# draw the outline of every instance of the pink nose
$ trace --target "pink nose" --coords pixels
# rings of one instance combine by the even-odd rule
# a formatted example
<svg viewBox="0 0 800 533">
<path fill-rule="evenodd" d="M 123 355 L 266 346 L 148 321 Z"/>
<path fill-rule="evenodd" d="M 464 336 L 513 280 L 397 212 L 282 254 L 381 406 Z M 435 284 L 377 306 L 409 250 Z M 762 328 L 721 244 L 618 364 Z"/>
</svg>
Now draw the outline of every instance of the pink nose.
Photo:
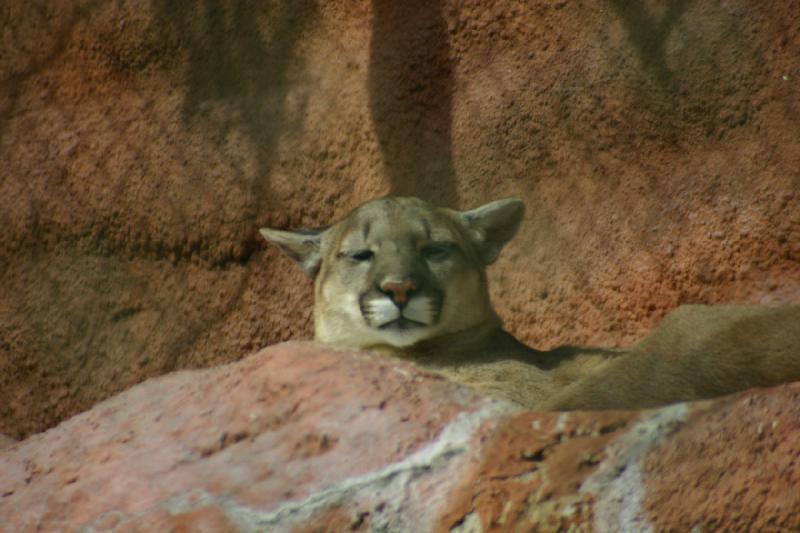
<svg viewBox="0 0 800 533">
<path fill-rule="evenodd" d="M 412 281 L 405 281 L 401 282 L 385 282 L 381 284 L 380 289 L 384 292 L 388 294 L 395 304 L 400 305 L 405 304 L 408 300 L 410 293 L 417 289 L 417 287 Z"/>
</svg>

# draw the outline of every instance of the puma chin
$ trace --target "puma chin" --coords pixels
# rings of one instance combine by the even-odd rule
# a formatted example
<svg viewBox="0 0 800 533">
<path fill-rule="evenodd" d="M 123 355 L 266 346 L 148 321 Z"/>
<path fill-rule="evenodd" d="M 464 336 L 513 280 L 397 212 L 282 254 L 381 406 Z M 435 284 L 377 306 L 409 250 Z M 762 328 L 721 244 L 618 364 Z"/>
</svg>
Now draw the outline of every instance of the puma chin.
<svg viewBox="0 0 800 533">
<path fill-rule="evenodd" d="M 315 278 L 315 338 L 324 342 L 362 348 L 392 347 L 407 348 L 428 340 L 482 325 L 500 325 L 490 303 L 485 273 L 486 266 L 495 260 L 501 248 L 515 233 L 524 212 L 522 201 L 514 199 L 501 200 L 471 211 L 458 211 L 434 206 L 417 198 L 389 197 L 371 201 L 359 207 L 344 220 L 326 229 L 296 232 L 266 229 L 261 230 L 263 237 L 279 246 Z"/>
<path fill-rule="evenodd" d="M 316 339 L 324 342 L 351 345 L 365 348 L 385 345 L 402 348 L 414 345 L 418 342 L 435 335 L 441 314 L 442 299 L 417 294 L 410 297 L 407 303 L 399 305 L 389 295 L 368 291 L 360 295 L 348 295 L 339 299 L 341 310 L 346 316 L 340 316 L 335 320 L 328 320 L 323 317 L 316 318 Z M 345 332 L 341 329 L 343 323 L 349 323 L 351 331 Z M 355 339 L 359 344 L 353 344 Z"/>
</svg>

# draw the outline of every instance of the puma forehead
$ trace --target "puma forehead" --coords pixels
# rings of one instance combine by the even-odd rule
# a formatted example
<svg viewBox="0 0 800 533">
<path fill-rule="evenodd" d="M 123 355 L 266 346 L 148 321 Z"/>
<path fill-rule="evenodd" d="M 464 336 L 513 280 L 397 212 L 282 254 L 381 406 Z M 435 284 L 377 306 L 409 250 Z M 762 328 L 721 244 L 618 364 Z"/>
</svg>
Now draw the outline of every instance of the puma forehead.
<svg viewBox="0 0 800 533">
<path fill-rule="evenodd" d="M 388 347 L 406 347 L 445 335 L 484 325 L 499 326 L 499 321 L 490 304 L 485 271 L 486 266 L 495 261 L 503 247 L 515 234 L 524 213 L 524 204 L 518 199 L 499 200 L 469 211 L 459 211 L 438 207 L 417 198 L 405 197 L 388 197 L 367 202 L 353 211 L 344 219 L 328 228 L 305 231 L 261 230 L 262 235 L 297 261 L 307 273 L 315 277 L 315 337 L 321 341 L 359 348 Z"/>
</svg>

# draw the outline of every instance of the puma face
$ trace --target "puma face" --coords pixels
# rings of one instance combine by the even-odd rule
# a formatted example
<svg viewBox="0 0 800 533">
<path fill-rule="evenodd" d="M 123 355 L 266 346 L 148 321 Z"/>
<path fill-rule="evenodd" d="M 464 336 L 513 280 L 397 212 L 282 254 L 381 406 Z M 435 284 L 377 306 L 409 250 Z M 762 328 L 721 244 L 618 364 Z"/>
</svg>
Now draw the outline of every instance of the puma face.
<svg viewBox="0 0 800 533">
<path fill-rule="evenodd" d="M 369 202 L 359 207 L 343 220 L 326 229 L 310 231 L 285 231 L 262 229 L 262 236 L 279 246 L 315 278 L 315 338 L 320 341 L 360 348 L 380 347 L 407 348 L 423 341 L 484 324 L 499 322 L 490 304 L 485 271 L 486 266 L 495 260 L 501 248 L 515 233 L 523 213 L 523 204 L 516 199 L 502 200 L 471 211 L 462 212 L 437 207 L 416 198 L 389 197 Z"/>
</svg>

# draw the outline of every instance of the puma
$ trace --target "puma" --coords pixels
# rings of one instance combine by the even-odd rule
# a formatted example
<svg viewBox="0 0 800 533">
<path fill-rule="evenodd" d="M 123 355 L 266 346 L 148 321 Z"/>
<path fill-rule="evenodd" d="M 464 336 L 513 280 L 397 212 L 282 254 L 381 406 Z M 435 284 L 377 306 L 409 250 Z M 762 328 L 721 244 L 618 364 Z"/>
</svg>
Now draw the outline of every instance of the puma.
<svg viewBox="0 0 800 533">
<path fill-rule="evenodd" d="M 800 379 L 800 304 L 780 307 L 691 305 L 679 307 L 666 317 L 654 332 L 637 344 L 623 349 L 564 347 L 544 352 L 525 346 L 504 329 L 490 302 L 486 271 L 518 229 L 525 207 L 519 199 L 503 199 L 469 211 L 450 210 L 410 197 L 387 197 L 362 204 L 343 220 L 324 229 L 291 231 L 263 228 L 260 234 L 299 263 L 304 271 L 315 278 L 315 339 L 324 343 L 380 352 L 405 358 L 453 380 L 532 409 L 561 410 L 586 409 L 636 409 L 721 395 L 753 387 L 764 387 Z"/>
</svg>

